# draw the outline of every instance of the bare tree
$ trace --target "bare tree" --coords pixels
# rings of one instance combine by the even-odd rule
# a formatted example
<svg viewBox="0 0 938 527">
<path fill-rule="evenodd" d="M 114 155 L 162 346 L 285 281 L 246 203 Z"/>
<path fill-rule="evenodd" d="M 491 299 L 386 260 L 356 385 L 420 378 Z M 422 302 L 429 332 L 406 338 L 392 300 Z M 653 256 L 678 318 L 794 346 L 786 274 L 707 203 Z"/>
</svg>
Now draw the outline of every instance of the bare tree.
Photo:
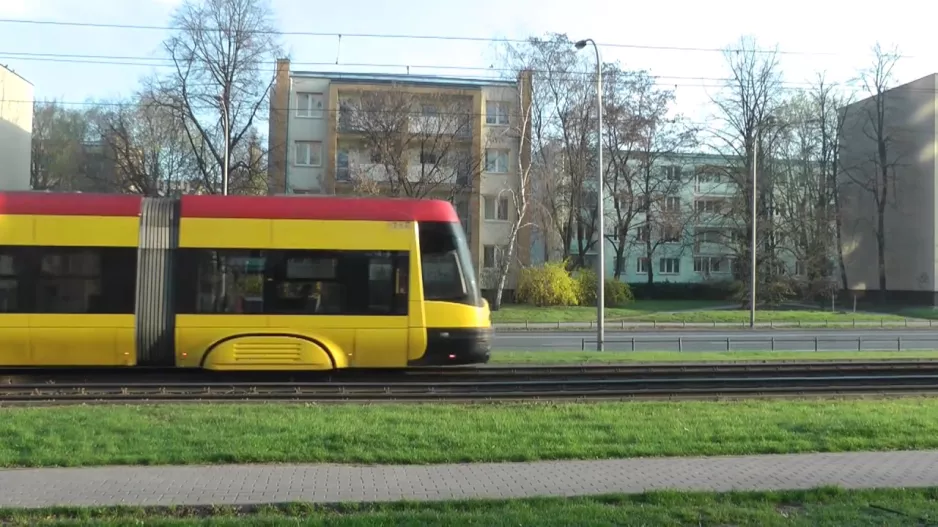
<svg viewBox="0 0 938 527">
<path fill-rule="evenodd" d="M 33 122 L 30 177 L 31 188 L 38 190 L 59 190 L 64 191 L 83 190 L 84 176 L 88 175 L 87 143 L 90 138 L 91 129 L 87 112 L 64 107 L 55 100 L 35 103 L 33 109 Z"/>
<path fill-rule="evenodd" d="M 337 172 L 337 181 L 350 182 L 358 193 L 403 196 L 420 199 L 430 197 L 453 199 L 471 189 L 479 174 L 483 161 L 476 155 L 472 155 L 473 125 L 472 96 L 416 93 L 402 86 L 383 91 L 366 91 L 353 95 L 346 94 L 339 104 L 338 127 L 343 131 L 355 132 L 359 138 L 339 146 L 340 168 Z"/>
<path fill-rule="evenodd" d="M 234 153 L 245 148 L 255 130 L 255 124 L 267 102 L 274 77 L 273 69 L 265 67 L 281 55 L 277 33 L 268 0 L 184 0 L 171 19 L 176 32 L 163 43 L 174 67 L 171 74 L 153 79 L 152 88 L 159 96 L 157 100 L 186 124 L 181 128 L 195 157 L 202 188 L 211 193 L 219 193 L 223 188 L 222 176 L 226 165 L 231 176 L 248 171 L 249 157 L 233 158 Z M 252 184 L 232 180 L 229 185 L 234 193 Z"/>
<path fill-rule="evenodd" d="M 494 274 L 491 278 L 495 288 L 494 309 L 499 309 L 502 303 L 503 293 L 516 253 L 521 232 L 532 227 L 533 210 L 532 203 L 534 171 L 532 171 L 531 148 L 533 72 L 526 70 L 519 73 L 518 84 L 517 110 L 510 113 L 510 127 L 505 134 L 508 138 L 518 141 L 517 176 L 511 185 L 499 191 L 498 198 L 507 197 L 511 208 L 507 241 L 496 256 Z"/>
<path fill-rule="evenodd" d="M 536 213 L 547 220 L 541 228 L 550 226 L 553 233 L 545 232 L 547 239 L 555 235 L 560 239 L 562 258 L 567 259 L 575 249 L 575 265 L 584 265 L 586 254 L 597 244 L 595 191 L 591 193 L 589 182 L 596 172 L 595 145 L 599 138 L 595 137 L 596 108 L 594 83 L 595 65 L 588 54 L 577 54 L 572 41 L 564 34 L 552 34 L 544 38 L 532 38 L 522 45 L 507 45 L 503 50 L 509 71 L 528 69 L 535 71 L 531 115 L 533 164 L 541 184 L 536 193 Z"/>
<path fill-rule="evenodd" d="M 844 124 L 844 114 L 840 109 L 846 106 L 846 98 L 839 93 L 839 86 L 826 82 L 824 75 L 820 75 L 809 91 L 795 95 L 780 108 L 778 117 L 784 122 L 778 141 L 778 158 L 774 163 L 778 169 L 776 174 L 775 213 L 780 238 L 784 240 L 780 245 L 796 259 L 796 271 L 806 278 L 808 287 L 805 292 L 811 296 L 833 293 L 841 282 L 846 290 L 846 280 L 840 236 L 838 173 L 840 169 L 838 140 Z M 835 260 L 839 263 L 840 281 L 835 276 Z"/>
<path fill-rule="evenodd" d="M 900 132 L 890 123 L 891 113 L 888 91 L 895 82 L 894 69 L 901 56 L 897 49 L 886 51 L 878 43 L 874 47 L 874 60 L 870 67 L 860 72 L 859 81 L 869 98 L 859 103 L 858 118 L 862 120 L 862 133 L 870 147 L 863 150 L 861 166 L 847 166 L 844 171 L 850 183 L 869 195 L 876 209 L 876 223 L 873 229 L 877 244 L 878 273 L 880 294 L 885 298 L 887 285 L 886 264 L 886 230 L 885 223 L 887 204 L 895 204 L 894 188 L 901 156 L 896 145 Z"/>
<path fill-rule="evenodd" d="M 105 147 L 105 155 L 113 168 L 112 173 L 102 175 L 117 191 L 152 196 L 174 195 L 199 190 L 201 180 L 198 176 L 198 163 L 185 130 L 186 122 L 178 115 L 163 106 L 154 94 L 144 92 L 127 102 L 113 105 L 110 109 L 100 112 L 95 119 L 96 128 Z"/>
<path fill-rule="evenodd" d="M 683 243 L 683 234 L 689 218 L 685 217 L 692 207 L 681 207 L 679 193 L 682 188 L 682 166 L 677 151 L 693 146 L 695 131 L 685 126 L 681 119 L 669 119 L 668 114 L 674 99 L 674 91 L 657 88 L 654 78 L 644 71 L 628 72 L 613 64 L 606 64 L 604 74 L 604 145 L 608 161 L 604 171 L 604 183 L 612 204 L 609 214 L 613 230 L 605 236 L 615 251 L 614 276 L 619 279 L 623 271 L 625 258 L 633 244 L 641 244 L 649 262 L 661 243 Z M 648 265 L 648 281 L 653 282 L 653 268 Z M 672 157 L 670 166 L 663 166 L 658 162 Z M 657 234 L 666 234 L 659 240 L 651 235 L 653 231 Z"/>
<path fill-rule="evenodd" d="M 727 247 L 734 253 L 737 264 L 750 261 L 752 230 L 756 228 L 759 248 L 757 265 L 762 284 L 767 294 L 781 289 L 776 287 L 779 273 L 779 264 L 772 220 L 774 181 L 770 154 L 779 129 L 773 120 L 782 101 L 783 89 L 777 52 L 761 49 L 753 39 L 742 38 L 736 48 L 726 50 L 725 56 L 730 72 L 730 79 L 722 93 L 714 99 L 724 126 L 713 131 L 717 149 L 723 157 L 723 167 L 707 167 L 712 176 L 733 190 L 718 210 L 709 210 L 708 206 L 697 207 L 708 216 L 707 221 L 714 227 L 722 230 Z M 745 279 L 747 293 L 750 273 L 749 265 L 737 265 L 736 276 Z M 752 210 L 753 192 L 756 196 L 758 225 L 752 225 Z M 758 167 L 757 189 L 752 187 L 753 163 Z"/>
</svg>

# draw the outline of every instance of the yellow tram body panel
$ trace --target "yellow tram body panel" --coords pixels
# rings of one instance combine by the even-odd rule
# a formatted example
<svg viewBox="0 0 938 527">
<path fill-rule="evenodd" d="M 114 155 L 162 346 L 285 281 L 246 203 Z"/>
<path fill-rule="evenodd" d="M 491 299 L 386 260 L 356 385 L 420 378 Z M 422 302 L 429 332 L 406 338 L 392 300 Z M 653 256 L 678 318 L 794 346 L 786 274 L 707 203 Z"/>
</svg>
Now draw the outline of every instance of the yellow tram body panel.
<svg viewBox="0 0 938 527">
<path fill-rule="evenodd" d="M 99 263 L 97 280 L 114 290 L 127 291 L 130 295 L 107 296 L 104 286 L 83 286 L 79 312 L 34 298 L 28 307 L 6 308 L 9 289 L 0 291 L 0 366 L 164 366 L 218 370 L 325 370 L 349 368 L 394 368 L 425 363 L 432 347 L 434 365 L 455 357 L 450 344 L 472 347 L 470 363 L 488 359 L 487 343 L 491 325 L 488 305 L 480 298 L 471 263 L 456 213 L 449 203 L 426 200 L 359 200 L 344 198 L 312 198 L 308 201 L 266 197 L 219 197 L 147 198 L 132 196 L 0 192 L 0 252 L 35 263 L 61 248 L 82 253 L 89 250 L 99 262 L 126 262 L 115 268 L 131 277 L 114 278 L 112 267 Z M 369 251 L 407 257 L 405 268 L 394 258 L 390 274 L 381 275 L 399 303 L 365 315 L 312 313 L 258 314 L 249 312 L 203 313 L 181 309 L 173 296 L 161 296 L 171 274 L 182 251 L 226 251 Z M 466 299 L 450 301 L 425 300 L 421 239 L 427 222 L 452 230 L 457 256 Z M 68 280 L 67 275 L 45 275 L 45 262 L 38 273 L 25 273 L 28 286 L 52 299 L 41 280 Z"/>
<path fill-rule="evenodd" d="M 21 366 L 134 366 L 136 362 L 134 334 L 134 314 L 40 314 L 0 313 L 0 365 Z M 139 220 L 134 217 L 67 216 L 53 215 L 0 215 L 0 245 L 30 247 L 73 247 L 90 246 L 135 248 L 138 243 Z"/>
</svg>

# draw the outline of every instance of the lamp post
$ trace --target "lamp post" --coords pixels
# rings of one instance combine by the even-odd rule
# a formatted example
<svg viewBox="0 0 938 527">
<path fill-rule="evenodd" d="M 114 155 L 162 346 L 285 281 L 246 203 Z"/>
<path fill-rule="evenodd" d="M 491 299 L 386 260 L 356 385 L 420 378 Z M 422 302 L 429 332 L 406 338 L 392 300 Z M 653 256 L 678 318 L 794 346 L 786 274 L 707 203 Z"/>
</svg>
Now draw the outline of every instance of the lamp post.
<svg viewBox="0 0 938 527">
<path fill-rule="evenodd" d="M 597 105 L 598 109 L 597 130 L 597 165 L 598 169 L 597 194 L 597 229 L 599 234 L 597 268 L 597 351 L 603 351 L 604 347 L 604 259 L 605 255 L 603 177 L 603 117 L 602 94 L 602 65 L 600 52 L 596 43 L 593 39 L 589 38 L 575 42 L 575 49 L 580 50 L 586 47 L 587 43 L 592 44 L 596 57 Z"/>
<path fill-rule="evenodd" d="M 757 257 L 756 253 L 757 243 L 757 209 L 758 199 L 757 170 L 759 146 L 763 125 L 770 125 L 774 123 L 774 118 L 770 116 L 756 126 L 753 150 L 752 171 L 751 232 L 750 291 L 750 315 L 749 328 L 754 328 L 755 321 L 756 301 L 757 273 Z"/>
<path fill-rule="evenodd" d="M 229 154 L 230 132 L 230 127 L 228 111 L 227 97 L 217 96 L 222 112 L 224 139 L 224 143 L 223 154 L 224 158 L 223 165 L 223 185 L 222 194 L 227 197 L 228 193 L 229 179 Z"/>
</svg>

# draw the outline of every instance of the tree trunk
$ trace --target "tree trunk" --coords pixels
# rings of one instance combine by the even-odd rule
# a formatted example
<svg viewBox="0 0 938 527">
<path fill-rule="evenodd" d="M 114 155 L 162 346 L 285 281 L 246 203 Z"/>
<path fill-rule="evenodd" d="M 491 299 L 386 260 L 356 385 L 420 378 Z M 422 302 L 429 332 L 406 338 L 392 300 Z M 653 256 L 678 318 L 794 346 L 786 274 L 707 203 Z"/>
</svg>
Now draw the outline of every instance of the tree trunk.
<svg viewBox="0 0 938 527">
<path fill-rule="evenodd" d="M 879 285 L 881 300 L 885 303 L 887 294 L 886 292 L 887 282 L 886 278 L 885 249 L 885 233 L 884 228 L 885 218 L 884 210 L 885 200 L 879 206 L 877 222 L 877 231 L 876 235 L 877 243 L 878 265 L 879 277 Z"/>
<path fill-rule="evenodd" d="M 653 286 L 654 282 L 654 269 L 652 257 L 653 249 L 649 231 L 649 235 L 645 242 L 645 256 L 647 260 L 647 282 L 649 286 Z"/>
<path fill-rule="evenodd" d="M 621 238 L 615 247 L 615 260 L 614 279 L 617 281 L 621 280 L 622 270 L 625 267 L 623 263 L 625 244 L 625 240 Z"/>
<path fill-rule="evenodd" d="M 843 226 L 839 190 L 835 188 L 834 193 L 835 217 L 835 232 L 838 257 L 838 262 L 840 271 L 843 290 L 848 291 L 849 287 L 846 270 L 843 248 L 842 234 Z"/>
</svg>

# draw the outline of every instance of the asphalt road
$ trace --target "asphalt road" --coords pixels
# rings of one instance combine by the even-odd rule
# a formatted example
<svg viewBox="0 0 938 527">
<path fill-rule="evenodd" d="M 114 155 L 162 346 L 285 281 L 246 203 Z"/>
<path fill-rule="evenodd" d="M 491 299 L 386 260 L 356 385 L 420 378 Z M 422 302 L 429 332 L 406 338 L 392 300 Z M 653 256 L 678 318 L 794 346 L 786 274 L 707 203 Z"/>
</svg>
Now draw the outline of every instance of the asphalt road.
<svg viewBox="0 0 938 527">
<path fill-rule="evenodd" d="M 703 352 L 727 351 L 729 345 L 729 350 L 750 351 L 831 351 L 930 350 L 938 350 L 938 330 L 876 330 L 823 330 L 746 330 L 679 331 L 606 331 L 605 336 L 605 350 L 610 351 L 670 351 Z M 585 350 L 595 350 L 596 333 L 589 331 L 570 332 L 546 331 L 542 332 L 504 332 L 496 334 L 493 349 L 497 351 L 551 351 L 579 351 L 586 339 Z"/>
</svg>

